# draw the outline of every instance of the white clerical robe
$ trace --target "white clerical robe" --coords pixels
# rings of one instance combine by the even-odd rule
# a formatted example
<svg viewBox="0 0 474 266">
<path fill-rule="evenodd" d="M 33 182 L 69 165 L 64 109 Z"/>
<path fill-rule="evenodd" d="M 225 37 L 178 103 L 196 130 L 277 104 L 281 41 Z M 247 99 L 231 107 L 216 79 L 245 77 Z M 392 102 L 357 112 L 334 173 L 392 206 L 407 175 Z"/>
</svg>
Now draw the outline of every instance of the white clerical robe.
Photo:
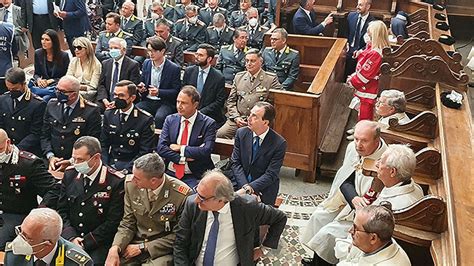
<svg viewBox="0 0 474 266">
<path fill-rule="evenodd" d="M 346 258 L 340 261 L 337 265 L 340 266 L 353 266 L 357 265 L 364 266 L 369 266 L 373 265 L 382 266 L 410 266 L 411 264 L 409 259 L 407 255 L 403 249 L 392 238 L 392 244 L 374 254 L 366 255 L 361 250 L 356 247 L 351 245 L 350 251 Z"/>
<path fill-rule="evenodd" d="M 374 177 L 363 175 L 361 169 L 362 162 L 366 158 L 374 160 L 379 159 L 388 146 L 384 142 L 381 138 L 381 142 L 377 150 L 372 154 L 366 157 L 361 157 L 357 152 L 353 141 L 347 147 L 344 159 L 343 164 L 336 174 L 328 196 L 322 203 L 318 205 L 310 218 L 308 224 L 300 235 L 301 242 L 316 252 L 320 257 L 333 264 L 338 263 L 334 254 L 335 238 L 345 238 L 347 235 L 347 231 L 352 223 L 352 220 L 335 219 L 345 207 L 350 208 L 339 189 L 343 182 L 355 171 L 355 188 L 358 195 L 362 197 L 369 189 Z"/>
<path fill-rule="evenodd" d="M 380 123 L 385 125 L 389 125 L 389 120 L 393 118 L 395 118 L 397 119 L 399 124 L 404 124 L 410 121 L 410 118 L 405 114 L 407 113 L 403 112 L 401 113 L 396 113 L 392 115 L 385 117 L 380 118 L 378 121 Z"/>
</svg>

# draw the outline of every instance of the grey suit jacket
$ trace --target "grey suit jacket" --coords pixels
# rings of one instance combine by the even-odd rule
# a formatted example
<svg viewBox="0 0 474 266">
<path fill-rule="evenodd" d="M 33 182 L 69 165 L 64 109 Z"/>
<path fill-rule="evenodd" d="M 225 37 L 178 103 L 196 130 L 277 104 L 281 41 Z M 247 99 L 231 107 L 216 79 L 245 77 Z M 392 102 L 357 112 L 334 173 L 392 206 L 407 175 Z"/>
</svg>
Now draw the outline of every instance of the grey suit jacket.
<svg viewBox="0 0 474 266">
<path fill-rule="evenodd" d="M 277 249 L 280 236 L 282 233 L 286 224 L 287 218 L 284 212 L 262 203 L 258 203 L 254 196 L 244 195 L 246 196 L 237 196 L 234 200 L 230 202 L 230 206 L 234 230 L 237 251 L 239 258 L 240 265 L 254 265 L 253 259 L 254 239 L 256 231 L 260 225 L 270 225 L 269 230 L 263 243 L 264 246 Z M 201 211 L 195 202 L 196 195 L 192 195 L 187 199 L 176 233 L 176 239 L 174 247 L 174 261 L 175 265 L 193 265 L 198 257 L 202 247 L 207 219 L 207 211 Z"/>
<path fill-rule="evenodd" d="M 21 28 L 26 28 L 26 24 L 25 26 L 24 21 L 22 18 L 22 14 L 21 9 L 20 7 L 13 4 L 12 3 L 12 7 L 13 23 L 15 28 L 14 33 L 15 38 L 18 42 L 19 47 L 18 45 L 19 50 L 23 52 L 27 50 L 29 46 L 29 39 L 27 33 L 21 31 Z M 1 8 L 0 11 L 0 18 L 3 18 L 5 13 L 5 8 Z"/>
</svg>

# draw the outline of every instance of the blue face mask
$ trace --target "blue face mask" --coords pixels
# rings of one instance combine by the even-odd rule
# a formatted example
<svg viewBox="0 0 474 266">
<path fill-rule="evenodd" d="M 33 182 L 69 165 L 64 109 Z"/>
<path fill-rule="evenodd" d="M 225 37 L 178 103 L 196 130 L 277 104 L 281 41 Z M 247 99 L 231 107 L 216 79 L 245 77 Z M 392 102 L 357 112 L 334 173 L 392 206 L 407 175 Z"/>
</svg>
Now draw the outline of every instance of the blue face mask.
<svg viewBox="0 0 474 266">
<path fill-rule="evenodd" d="M 56 94 L 58 101 L 58 102 L 63 103 L 68 103 L 66 102 L 70 99 L 69 98 L 67 95 L 60 91 L 57 91 Z"/>
<path fill-rule="evenodd" d="M 109 54 L 112 58 L 116 60 L 120 58 L 122 55 L 119 49 L 110 49 Z"/>
</svg>

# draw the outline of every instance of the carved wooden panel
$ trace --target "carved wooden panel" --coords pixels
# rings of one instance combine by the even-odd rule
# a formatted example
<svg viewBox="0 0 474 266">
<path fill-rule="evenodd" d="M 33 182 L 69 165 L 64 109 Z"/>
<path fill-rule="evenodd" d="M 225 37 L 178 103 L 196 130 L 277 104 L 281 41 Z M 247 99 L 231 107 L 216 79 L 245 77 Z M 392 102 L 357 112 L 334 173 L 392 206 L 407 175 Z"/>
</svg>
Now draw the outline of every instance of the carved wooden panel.
<svg viewBox="0 0 474 266">
<path fill-rule="evenodd" d="M 447 219 L 446 204 L 442 198 L 431 195 L 427 195 L 409 207 L 401 210 L 394 211 L 394 217 L 397 224 L 429 232 L 441 233 L 447 230 Z"/>
<path fill-rule="evenodd" d="M 420 105 L 427 109 L 433 109 L 435 105 L 435 88 L 434 88 L 430 86 L 420 86 L 422 87 L 415 88 L 406 92 L 405 93 L 405 97 L 407 102 L 412 103 L 416 103 L 414 104 Z"/>
<path fill-rule="evenodd" d="M 389 130 L 397 131 L 406 133 L 417 136 L 433 139 L 437 136 L 437 130 L 438 120 L 436 116 L 433 112 L 429 111 L 424 111 L 416 116 L 408 122 L 403 124 L 399 124 L 399 120 L 395 118 L 389 119 Z"/>
<path fill-rule="evenodd" d="M 389 130 L 385 129 L 382 129 L 381 134 L 381 136 L 387 144 L 409 144 L 412 149 L 416 152 L 417 152 L 427 147 L 430 142 L 427 138 L 422 138 L 399 132 Z"/>
<path fill-rule="evenodd" d="M 411 21 L 411 23 L 415 23 L 421 20 L 427 21 L 428 19 L 428 13 L 427 9 L 421 9 L 421 8 L 416 11 L 410 14 L 409 13 L 409 17 Z"/>
<path fill-rule="evenodd" d="M 392 67 L 397 67 L 405 60 L 410 57 L 414 55 L 426 55 L 431 57 L 438 56 L 447 64 L 452 71 L 458 74 L 464 69 L 461 63 L 462 57 L 460 53 L 456 52 L 451 55 L 453 56 L 448 55 L 444 49 L 439 42 L 429 38 L 429 33 L 425 31 L 421 31 L 419 36 L 414 36 L 408 39 L 397 49 L 393 51 L 389 48 L 385 48 L 383 51 L 383 61 L 390 63 Z"/>
<path fill-rule="evenodd" d="M 463 70 L 458 74 L 452 71 L 449 67 L 446 62 L 442 60 L 439 56 L 431 57 L 423 55 L 414 55 L 402 62 L 398 67 L 394 67 L 389 63 L 383 63 L 381 66 L 381 73 L 384 75 L 388 75 L 392 77 L 399 77 L 414 80 L 422 80 L 443 83 L 455 87 L 455 89 L 462 92 L 466 92 L 469 79 L 468 75 Z"/>
<path fill-rule="evenodd" d="M 427 21 L 425 20 L 420 20 L 407 26 L 407 30 L 408 34 L 415 34 L 421 31 L 429 31 L 429 25 Z"/>
<path fill-rule="evenodd" d="M 416 157 L 417 163 L 415 171 L 416 176 L 428 178 L 434 180 L 441 178 L 441 155 L 439 151 L 435 149 L 430 147 L 426 147 L 416 153 Z"/>
</svg>

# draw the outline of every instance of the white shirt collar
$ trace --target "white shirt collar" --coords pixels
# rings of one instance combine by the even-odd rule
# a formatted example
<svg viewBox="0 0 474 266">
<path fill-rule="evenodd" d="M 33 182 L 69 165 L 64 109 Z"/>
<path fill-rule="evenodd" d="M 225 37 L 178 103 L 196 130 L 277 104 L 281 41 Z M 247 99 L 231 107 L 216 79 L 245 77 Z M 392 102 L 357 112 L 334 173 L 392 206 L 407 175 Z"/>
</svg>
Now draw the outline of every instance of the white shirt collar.
<svg viewBox="0 0 474 266">
<path fill-rule="evenodd" d="M 10 5 L 6 10 L 10 11 L 9 12 L 9 17 L 11 13 L 12 15 L 13 9 L 13 3 L 10 4 Z"/>
<path fill-rule="evenodd" d="M 166 174 L 164 174 L 163 177 L 163 182 L 154 190 L 148 189 L 148 193 L 149 199 L 154 198 L 156 198 L 159 194 L 164 186 L 164 185 L 166 181 Z"/>
<path fill-rule="evenodd" d="M 201 71 L 201 70 L 206 74 L 208 74 L 210 70 L 210 64 L 208 67 L 203 69 L 203 67 L 202 69 L 200 65 L 199 67 L 199 71 Z"/>
<path fill-rule="evenodd" d="M 85 177 L 86 177 L 92 182 L 90 183 L 94 182 L 94 181 L 102 168 L 102 161 L 100 161 L 99 167 L 90 175 L 85 175 Z"/>
<path fill-rule="evenodd" d="M 286 45 L 281 49 L 279 50 L 280 56 L 284 53 L 287 47 Z"/>
<path fill-rule="evenodd" d="M 198 111 L 196 110 L 194 114 L 189 118 L 187 120 L 189 121 L 189 125 L 193 125 L 197 117 L 197 115 Z M 187 119 L 183 116 L 181 116 L 181 123 L 182 123 Z"/>
<path fill-rule="evenodd" d="M 220 214 L 227 214 L 230 210 L 230 203 L 228 202 L 226 203 L 225 204 L 220 210 L 218 210 L 219 215 Z"/>
<path fill-rule="evenodd" d="M 152 66 L 158 68 L 162 69 L 166 60 L 166 58 L 163 58 L 163 62 L 159 65 L 157 67 L 153 61 L 152 62 Z"/>
<path fill-rule="evenodd" d="M 52 265 L 52 260 L 56 252 L 58 245 L 57 241 L 55 245 L 55 246 L 46 256 L 41 259 L 43 261 L 48 265 Z M 40 259 L 35 256 L 34 257 L 34 262 L 35 262 Z"/>
<path fill-rule="evenodd" d="M 301 7 L 301 8 L 307 15 L 311 20 L 311 12 L 307 10 L 306 9 Z"/>
<path fill-rule="evenodd" d="M 119 64 L 120 67 L 126 55 L 124 54 L 119 60 L 115 60 L 114 58 L 114 63 L 116 62 L 120 63 Z"/>
<path fill-rule="evenodd" d="M 266 131 L 259 135 L 258 136 L 260 140 L 260 143 L 263 142 L 263 141 L 268 133 L 270 128 L 268 127 Z M 255 132 L 253 132 L 253 137 L 255 138 L 257 136 Z"/>
<path fill-rule="evenodd" d="M 128 116 L 129 118 L 129 116 L 134 108 L 134 104 L 132 102 L 132 105 L 128 110 L 124 112 L 120 109 L 120 114 L 125 114 L 127 118 Z"/>
</svg>

